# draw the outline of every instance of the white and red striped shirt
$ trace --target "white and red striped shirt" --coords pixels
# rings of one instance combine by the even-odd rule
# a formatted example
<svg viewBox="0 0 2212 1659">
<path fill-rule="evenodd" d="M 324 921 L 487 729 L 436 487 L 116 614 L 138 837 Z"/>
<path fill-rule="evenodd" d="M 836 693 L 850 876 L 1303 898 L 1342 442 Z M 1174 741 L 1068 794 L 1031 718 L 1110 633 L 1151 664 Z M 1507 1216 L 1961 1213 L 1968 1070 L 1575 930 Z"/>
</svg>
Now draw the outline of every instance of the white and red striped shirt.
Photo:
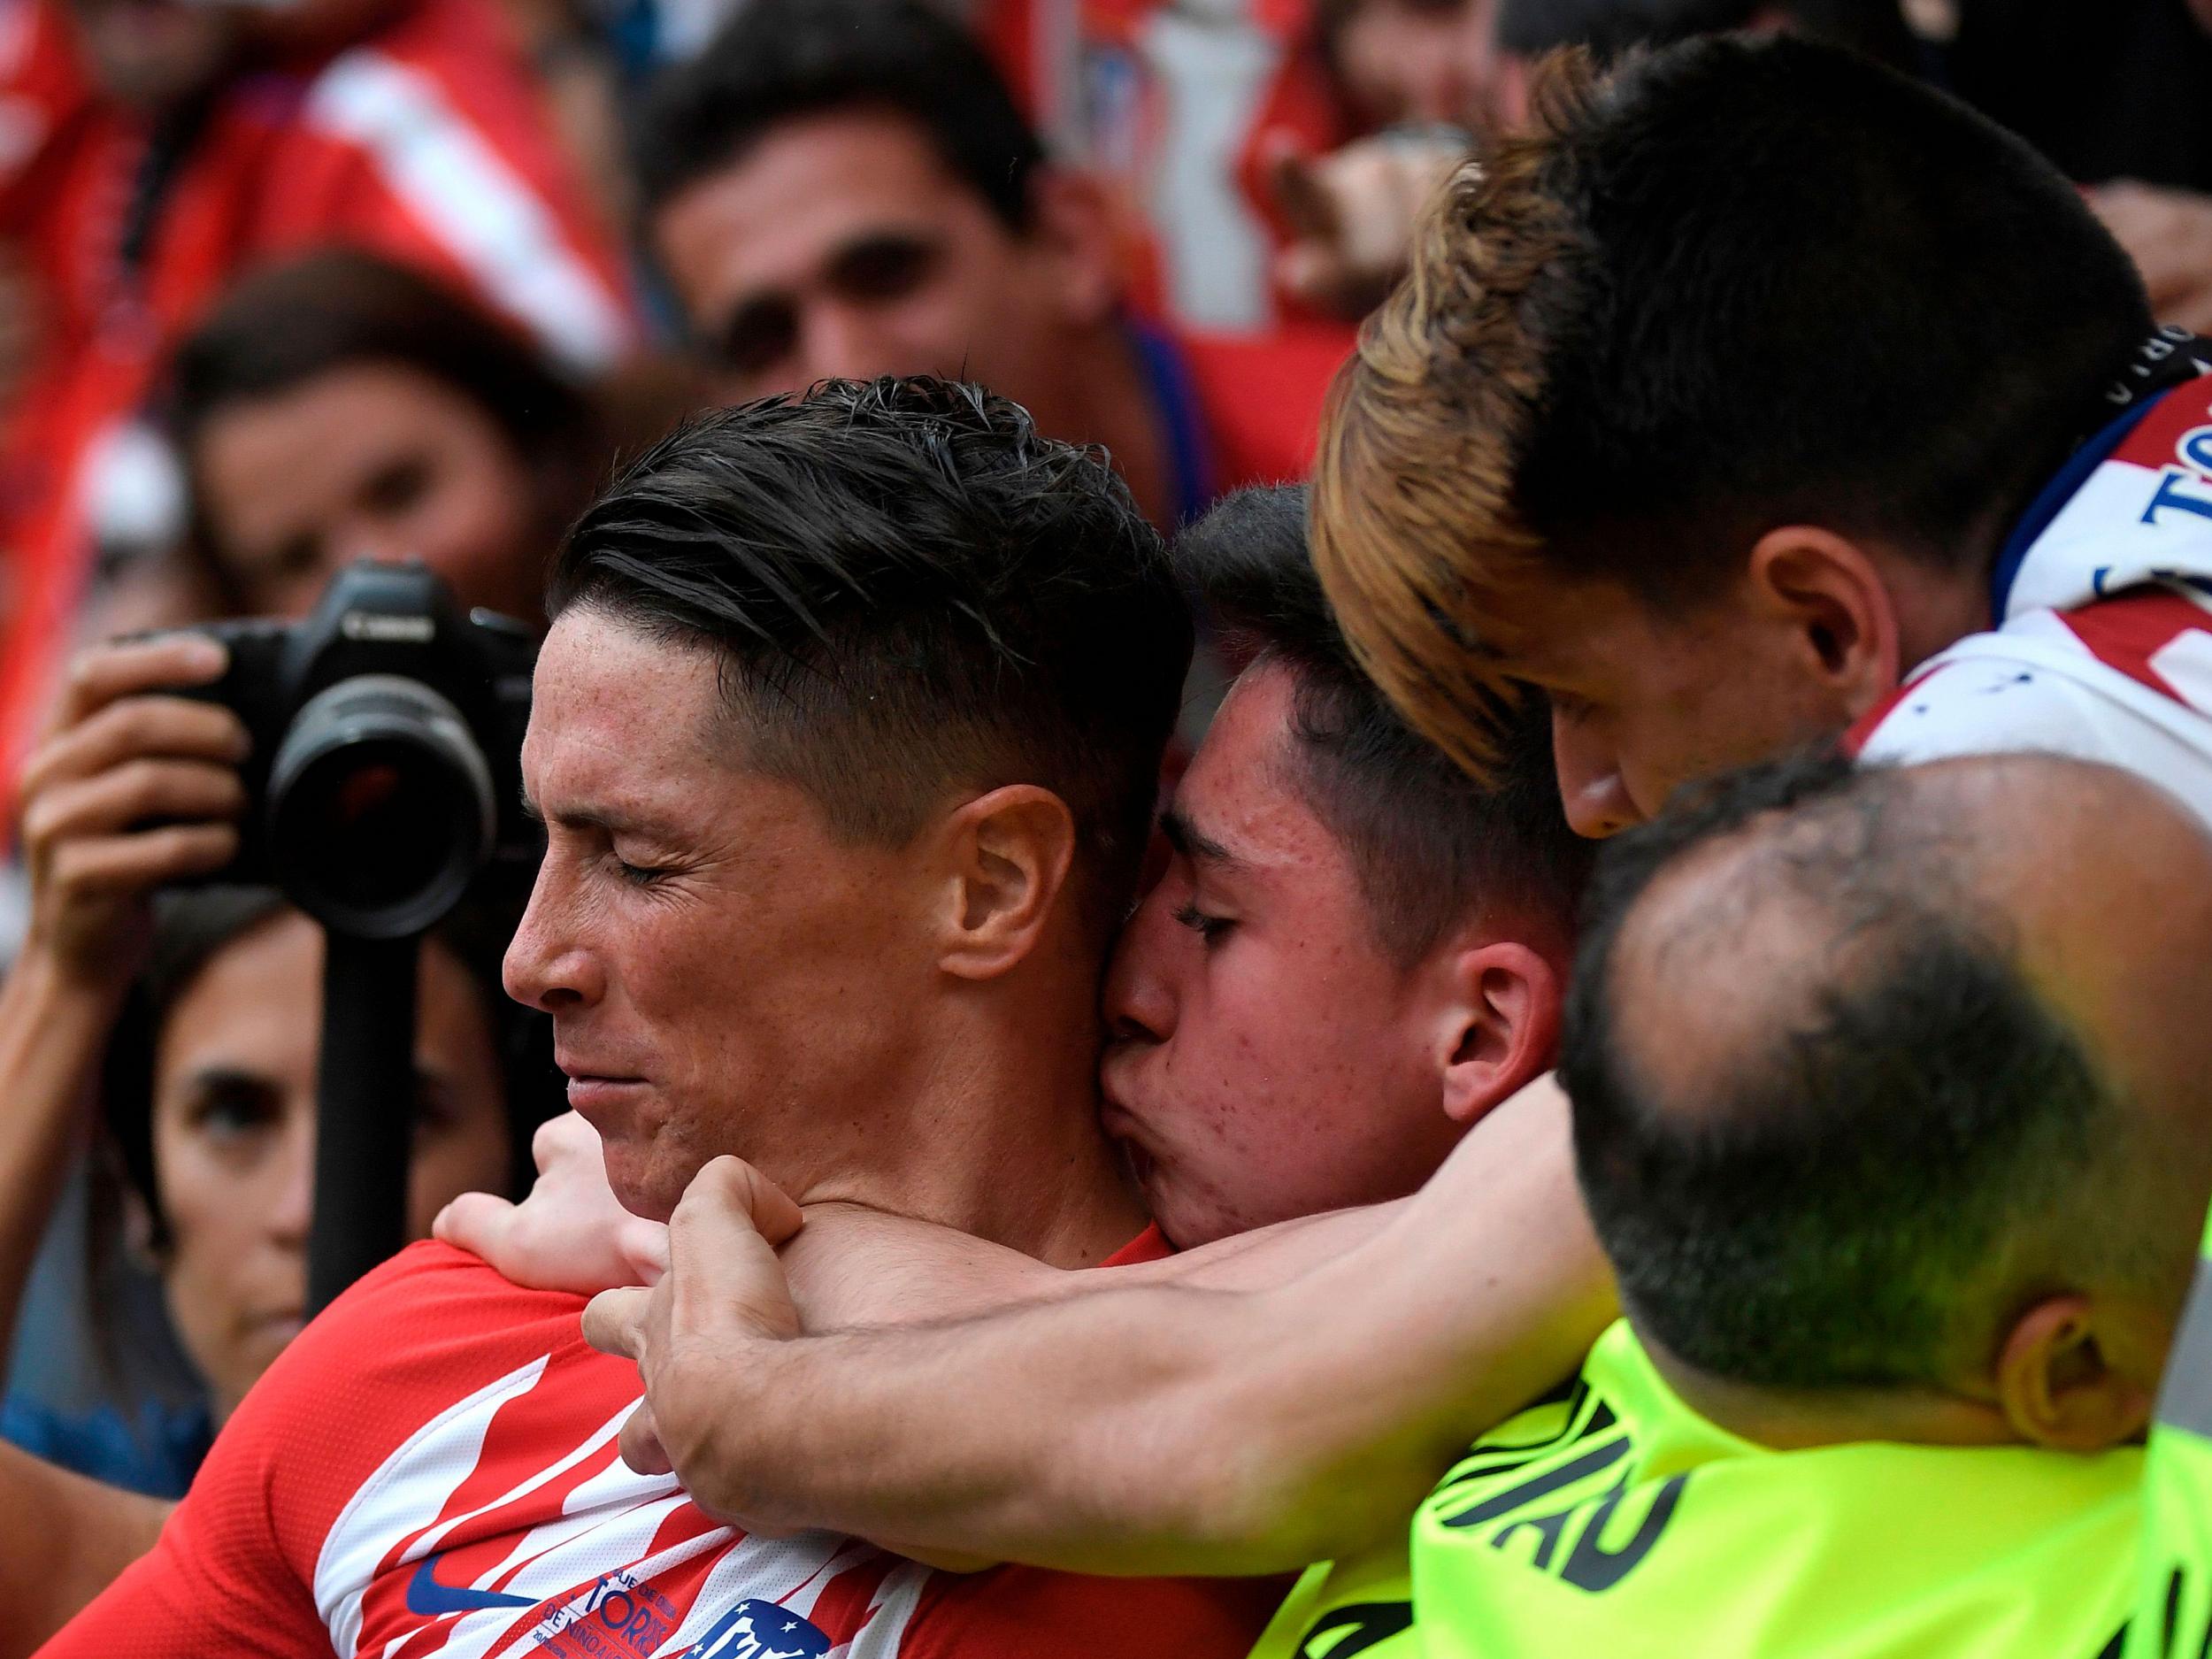
<svg viewBox="0 0 2212 1659">
<path fill-rule="evenodd" d="M 1895 695 L 1857 723 L 1849 743 L 1864 759 L 1907 764 L 1977 753 L 2035 749 L 2122 766 L 2162 787 L 2212 826 L 2212 375 L 2164 391 L 2120 419 L 2077 453 L 2032 507 L 1998 560 L 1993 590 L 1993 627 L 1962 640 L 1921 664 Z"/>
<path fill-rule="evenodd" d="M 126 225 L 153 136 L 141 119 L 96 93 L 78 60 L 62 0 L 0 0 L 0 241 L 23 257 L 35 298 L 36 337 L 0 427 L 0 796 L 39 725 L 90 570 L 107 481 L 103 464 L 143 415 L 170 352 L 238 275 L 265 264 L 335 242 L 361 247 L 428 271 L 482 300 L 579 375 L 611 369 L 634 346 L 638 329 L 621 251 L 574 177 L 516 37 L 494 0 L 405 0 L 365 39 L 319 60 L 242 73 L 221 88 L 160 198 L 135 264 L 125 260 Z"/>
<path fill-rule="evenodd" d="M 54 1641 L 52 1656 L 376 1655 L 381 1659 L 634 1658 L 682 1654 L 711 1659 L 1024 1659 L 1030 1655 L 1241 1659 L 1264 1622 L 1279 1586 L 1202 1580 L 1108 1580 L 1011 1566 L 969 1576 L 937 1572 L 847 1538 L 818 1532 L 765 1540 L 715 1522 L 687 1498 L 674 1478 L 637 1475 L 618 1459 L 616 1435 L 641 1395 L 634 1366 L 591 1350 L 580 1339 L 581 1298 L 516 1288 L 472 1256 L 421 1243 L 365 1279 L 307 1328 L 242 1404 L 157 1545 Z M 1165 1253 L 1154 1229 L 1114 1260 Z"/>
</svg>

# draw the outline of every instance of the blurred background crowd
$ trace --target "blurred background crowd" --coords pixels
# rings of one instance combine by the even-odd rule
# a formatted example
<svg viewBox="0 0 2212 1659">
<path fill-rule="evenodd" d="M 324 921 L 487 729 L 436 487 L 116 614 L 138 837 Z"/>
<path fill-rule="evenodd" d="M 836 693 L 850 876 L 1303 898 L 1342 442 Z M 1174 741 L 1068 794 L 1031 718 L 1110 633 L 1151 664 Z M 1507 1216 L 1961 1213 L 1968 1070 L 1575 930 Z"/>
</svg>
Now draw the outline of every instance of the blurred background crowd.
<svg viewBox="0 0 2212 1659">
<path fill-rule="evenodd" d="M 1328 385 L 1362 316 L 1396 278 L 1416 211 L 1449 165 L 1525 115 L 1530 64 L 1567 43 L 1608 53 L 1724 27 L 1793 27 L 1844 42 L 1946 87 L 2034 142 L 2076 180 L 2143 270 L 2162 319 L 2212 328 L 2212 0 L 0 0 L 0 777 L 14 824 L 45 826 L 7 880 L 0 945 L 13 955 L 57 835 L 56 772 L 24 768 L 66 703 L 64 665 L 81 641 L 221 617 L 302 615 L 339 567 L 359 557 L 423 559 L 468 603 L 531 618 L 561 528 L 618 464 L 690 411 L 841 377 L 926 371 L 979 380 L 1026 405 L 1049 434 L 1106 448 L 1149 518 L 1171 529 L 1240 484 L 1304 475 Z M 165 916 L 152 956 L 112 927 L 80 929 L 54 972 L 94 987 L 73 1060 L 19 1081 L 0 1139 L 0 1330 L 16 1333 L 3 1430 L 42 1448 L 38 1424 L 108 1401 L 113 1442 L 73 1461 L 150 1491 L 180 1491 L 209 1430 L 296 1325 L 308 1200 L 319 938 L 277 905 L 200 902 Z M 416 1231 L 456 1192 L 509 1184 L 534 1124 L 560 1106 L 497 989 L 498 918 L 462 916 L 429 950 L 417 1110 Z"/>
</svg>

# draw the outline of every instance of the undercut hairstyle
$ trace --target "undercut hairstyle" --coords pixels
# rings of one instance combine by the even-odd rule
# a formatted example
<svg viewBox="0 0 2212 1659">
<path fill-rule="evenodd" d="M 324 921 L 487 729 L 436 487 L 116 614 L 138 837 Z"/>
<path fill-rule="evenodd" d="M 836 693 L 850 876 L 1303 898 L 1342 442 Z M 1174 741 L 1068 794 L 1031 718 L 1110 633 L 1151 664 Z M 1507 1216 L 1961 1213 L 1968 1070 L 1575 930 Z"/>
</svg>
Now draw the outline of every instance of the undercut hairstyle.
<svg viewBox="0 0 2212 1659">
<path fill-rule="evenodd" d="M 1945 570 L 1986 568 L 2007 527 L 2070 450 L 2110 416 L 2103 396 L 2153 323 L 2132 264 L 2064 178 L 2023 142 L 1944 95 L 1841 50 L 1779 35 L 1709 37 L 1631 58 L 1605 76 L 1578 50 L 1546 60 L 1534 77 L 1531 127 L 1456 173 L 1417 225 L 1410 275 L 1364 326 L 1359 349 L 1333 388 L 1317 465 L 1315 559 L 1356 651 L 1416 727 L 1477 767 L 1494 760 L 1522 596 L 1563 579 L 1611 579 L 1678 614 L 1721 589 L 1765 530 L 1798 521 L 1874 539 Z"/>
<path fill-rule="evenodd" d="M 696 58 L 668 72 L 652 87 L 641 112 L 633 153 L 641 209 L 649 216 L 691 186 L 736 164 L 775 127 L 796 119 L 873 109 L 900 115 L 921 130 L 947 169 L 974 190 L 1004 225 L 1019 233 L 1033 223 L 1032 179 L 1044 158 L 1043 147 L 986 50 L 968 31 L 919 0 L 749 0 Z"/>
<path fill-rule="evenodd" d="M 1377 941 L 1401 967 L 1410 968 L 1470 922 L 1509 920 L 1561 952 L 1569 946 L 1591 845 L 1571 831 L 1563 816 L 1553 769 L 1548 709 L 1532 698 L 1514 724 L 1507 764 L 1491 780 L 1479 783 L 1406 725 L 1356 663 L 1330 611 L 1307 549 L 1307 490 L 1295 485 L 1247 489 L 1227 498 L 1185 532 L 1174 547 L 1179 579 L 1233 663 L 1279 663 L 1293 674 L 1296 780 L 1307 803 L 1348 853 Z"/>
<path fill-rule="evenodd" d="M 282 396 L 332 373 L 359 366 L 391 366 L 417 373 L 473 405 L 492 423 L 545 493 L 541 507 L 549 547 L 583 498 L 577 480 L 604 476 L 596 419 L 583 394 L 559 375 L 530 342 L 465 296 L 421 273 L 360 250 L 334 246 L 264 268 L 233 286 L 179 348 L 170 367 L 165 406 L 169 430 L 193 486 L 186 549 L 223 608 L 237 610 L 247 601 L 206 518 L 196 478 L 200 448 L 209 424 L 235 407 Z"/>
<path fill-rule="evenodd" d="M 581 518 L 557 560 L 549 613 L 585 607 L 672 642 L 710 647 L 721 657 L 723 697 L 741 735 L 741 764 L 803 787 L 849 842 L 902 847 L 953 798 L 1023 782 L 1048 788 L 1069 806 L 1079 834 L 1078 875 L 1090 888 L 1102 932 L 1125 914 L 1151 822 L 1162 752 L 1178 713 L 1194 633 L 1163 544 L 1101 452 L 1043 437 L 1019 406 L 971 385 L 920 377 L 824 381 L 803 397 L 769 397 L 687 424 L 641 457 Z"/>
<path fill-rule="evenodd" d="M 1906 774 L 1818 756 L 1769 764 L 1695 790 L 1654 823 L 1609 841 L 1600 855 L 1564 1022 L 1560 1079 L 1571 1098 L 1580 1186 L 1632 1322 L 1665 1348 L 1707 1375 L 1751 1386 L 1819 1389 L 1945 1383 L 1988 1359 L 2021 1294 L 2047 1287 L 2103 1245 L 2127 1268 L 2114 1217 L 2126 1215 L 2130 1130 L 2113 1084 L 2024 979 L 2006 926 L 1971 889 L 1970 842 L 1940 814 L 1916 809 Z M 1663 942 L 1643 912 L 1672 872 L 1714 856 L 1725 858 L 1726 895 L 1690 913 L 1668 907 Z M 1786 931 L 1793 964 L 1778 974 L 1726 966 L 1760 927 Z M 1717 1014 L 1724 1054 L 1685 1063 L 1671 1033 L 1703 1043 Z"/>
</svg>

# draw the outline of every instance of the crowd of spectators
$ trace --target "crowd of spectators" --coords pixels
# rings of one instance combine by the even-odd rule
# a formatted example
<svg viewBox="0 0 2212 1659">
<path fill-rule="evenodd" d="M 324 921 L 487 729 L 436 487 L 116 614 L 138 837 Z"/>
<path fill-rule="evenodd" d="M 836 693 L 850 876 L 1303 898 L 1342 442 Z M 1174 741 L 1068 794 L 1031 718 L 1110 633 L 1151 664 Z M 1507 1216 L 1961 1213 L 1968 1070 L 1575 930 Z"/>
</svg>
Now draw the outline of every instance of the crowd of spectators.
<svg viewBox="0 0 2212 1659">
<path fill-rule="evenodd" d="M 2207 0 L 0 0 L 0 1557 L 51 1529 L 4 1654 L 27 1650 L 117 1580 L 61 1651 L 425 1650 L 482 1618 L 558 1650 L 590 1614 L 624 1606 L 631 1652 L 1351 1655 L 1624 1652 L 1622 1629 L 1685 1621 L 1650 1653 L 2179 1654 L 2212 1581 L 2161 1560 L 2164 1648 L 2131 1636 L 2145 1455 L 2212 1147 L 2201 905 L 2147 902 L 2103 844 L 2203 888 L 2212 418 L 2138 457 L 2162 398 L 2212 358 L 2212 5 Z M 323 939 L 274 888 L 197 885 L 223 869 L 247 742 L 195 623 L 299 618 L 357 560 L 419 561 L 545 641 L 525 786 L 550 849 L 526 912 L 518 893 L 476 893 L 421 942 L 406 1234 L 448 1242 L 378 1277 L 257 1392 L 306 1310 Z M 1667 1532 L 1689 1470 L 1743 1495 L 1732 1543 L 1758 1555 L 1820 1495 L 1846 1558 L 1809 1547 L 1763 1595 L 1687 1588 L 1721 1558 L 1631 1576 Z M 2158 542 L 2094 567 L 2061 530 L 2132 457 Z M 2080 649 L 2160 705 L 2088 714 L 2016 624 L 2063 612 Z M 624 1140 L 649 1053 L 721 1115 Z M 547 1614 L 593 1574 L 563 1517 L 607 1511 L 596 1599 Z M 1880 1513 L 1950 1502 L 1948 1552 Z M 1902 1605 L 1901 1647 L 1854 1646 L 1870 1607 Z M 708 765 L 698 730 L 742 733 L 741 772 Z M 1708 626 L 1749 547 L 1756 601 Z M 1360 1354 L 1289 1362 L 1340 1320 Z M 1927 1449 L 2007 1446 L 2014 1461 L 1963 1466 Z"/>
</svg>

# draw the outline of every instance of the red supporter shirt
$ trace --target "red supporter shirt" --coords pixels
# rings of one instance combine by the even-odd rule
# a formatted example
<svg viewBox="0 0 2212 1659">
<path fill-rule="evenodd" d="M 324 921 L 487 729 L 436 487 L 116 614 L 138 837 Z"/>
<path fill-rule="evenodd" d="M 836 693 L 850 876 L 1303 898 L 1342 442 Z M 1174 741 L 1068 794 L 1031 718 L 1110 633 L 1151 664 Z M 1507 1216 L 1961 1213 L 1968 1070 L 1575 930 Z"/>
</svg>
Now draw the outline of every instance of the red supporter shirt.
<svg viewBox="0 0 2212 1659">
<path fill-rule="evenodd" d="M 1058 1655 L 1240 1659 L 1258 1633 L 1279 1585 L 1217 1581 L 1093 1578 L 1013 1566 L 967 1576 L 937 1572 L 846 1538 L 818 1532 L 761 1540 L 710 1520 L 672 1478 L 635 1475 L 618 1460 L 615 1438 L 641 1393 L 634 1364 L 592 1351 L 580 1336 L 580 1298 L 517 1288 L 471 1255 L 423 1242 L 367 1277 L 311 1324 L 242 1404 L 153 1552 L 128 1571 L 45 1650 L 55 1658 L 241 1655 L 512 1655 L 637 1659 L 684 1653 L 700 1659 L 1005 1659 Z M 1153 1259 L 1167 1252 L 1153 1229 L 1112 1260 Z"/>
<path fill-rule="evenodd" d="M 509 317 L 572 370 L 604 369 L 630 347 L 634 324 L 620 256 L 569 174 L 519 50 L 489 0 L 418 0 L 372 37 L 312 65 L 243 74 L 225 89 L 167 186 L 137 266 L 127 269 L 120 243 L 150 135 L 142 121 L 101 98 L 84 79 L 58 0 L 0 0 L 0 239 L 30 265 L 38 345 L 0 436 L 0 778 L 12 778 L 67 637 L 90 561 L 88 509 L 102 448 L 142 411 L 166 354 L 234 277 L 252 266 L 331 241 L 359 245 L 445 275 Z"/>
<path fill-rule="evenodd" d="M 1112 191 L 1124 259 L 1140 307 L 1179 329 L 1228 335 L 1266 335 L 1284 321 L 1315 321 L 1275 289 L 1271 264 L 1286 236 L 1263 169 L 1265 146 L 1279 135 L 1315 154 L 1329 151 L 1350 138 L 1312 36 L 1312 0 L 1218 0 L 1202 8 L 1184 0 L 978 0 L 969 14 L 1053 154 L 1094 171 Z"/>
<path fill-rule="evenodd" d="M 1222 493 L 1244 486 L 1303 480 L 1310 472 L 1329 384 L 1351 349 L 1352 331 L 1334 324 L 1288 324 L 1272 336 L 1258 339 L 1223 339 L 1186 334 L 1179 342 L 1189 365 L 1212 451 L 1215 486 Z"/>
</svg>

